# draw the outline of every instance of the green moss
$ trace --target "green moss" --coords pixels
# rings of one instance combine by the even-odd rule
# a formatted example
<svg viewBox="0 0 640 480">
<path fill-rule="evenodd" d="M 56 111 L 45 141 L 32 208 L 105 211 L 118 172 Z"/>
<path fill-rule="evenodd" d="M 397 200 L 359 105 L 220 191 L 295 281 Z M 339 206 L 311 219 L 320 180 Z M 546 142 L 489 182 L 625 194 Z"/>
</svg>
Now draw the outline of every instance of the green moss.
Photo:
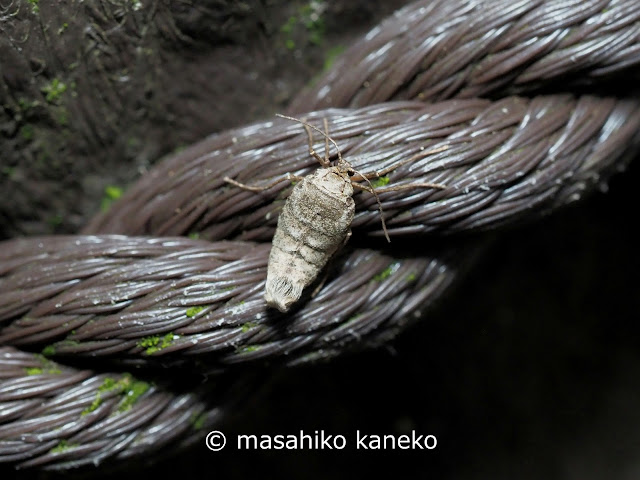
<svg viewBox="0 0 640 480">
<path fill-rule="evenodd" d="M 58 35 L 62 35 L 68 27 L 68 23 L 66 22 L 65 21 L 57 31 Z"/>
<path fill-rule="evenodd" d="M 28 0 L 28 2 L 31 6 L 31 9 L 32 13 L 36 14 L 39 13 L 39 0 Z"/>
<path fill-rule="evenodd" d="M 162 337 L 156 336 L 152 336 L 146 337 L 137 342 L 137 346 L 145 349 L 145 353 L 148 355 L 155 353 L 169 346 L 176 340 L 181 337 L 172 333 L 168 333 Z"/>
<path fill-rule="evenodd" d="M 96 395 L 93 401 L 90 406 L 83 410 L 81 413 L 82 416 L 86 415 L 96 410 L 102 403 L 102 399 L 100 389 L 96 394 Z"/>
<path fill-rule="evenodd" d="M 35 107 L 40 105 L 40 102 L 36 100 L 32 101 L 30 99 L 20 98 L 18 100 L 18 105 L 21 111 L 23 112 L 27 112 L 31 109 Z"/>
<path fill-rule="evenodd" d="M 50 450 L 50 453 L 61 453 L 66 451 L 70 449 L 71 448 L 79 446 L 76 444 L 68 444 L 66 440 L 61 440 L 57 445 Z"/>
<path fill-rule="evenodd" d="M 33 139 L 34 135 L 34 129 L 32 125 L 30 124 L 26 124 L 21 127 L 19 132 L 21 137 L 26 140 L 29 141 Z"/>
<path fill-rule="evenodd" d="M 123 193 L 123 191 L 120 187 L 112 185 L 109 185 L 105 187 L 105 195 L 112 199 L 117 199 L 121 197 Z"/>
<path fill-rule="evenodd" d="M 240 353 L 250 353 L 259 350 L 260 347 L 256 345 L 250 345 L 244 347 L 239 350 Z"/>
<path fill-rule="evenodd" d="M 91 405 L 82 412 L 82 416 L 94 411 L 103 403 L 102 394 L 111 391 L 116 391 L 122 397 L 115 411 L 119 413 L 130 409 L 137 401 L 150 387 L 149 383 L 135 379 L 131 374 L 126 374 L 117 381 L 111 377 L 107 377 L 97 391 L 94 400 Z"/>
<path fill-rule="evenodd" d="M 375 189 L 376 188 L 381 187 L 386 185 L 389 184 L 390 180 L 388 176 L 383 176 L 371 181 L 371 183 Z"/>
<path fill-rule="evenodd" d="M 326 52 L 323 68 L 324 72 L 325 71 L 329 70 L 335 62 L 336 58 L 344 52 L 345 48 L 346 47 L 338 45 L 333 47 Z"/>
<path fill-rule="evenodd" d="M 33 367 L 25 368 L 26 374 L 30 376 L 34 375 L 49 374 L 60 374 L 61 370 L 56 366 L 56 364 L 47 360 L 43 358 L 42 362 L 44 366 L 40 367 Z"/>
<path fill-rule="evenodd" d="M 111 185 L 106 185 L 103 198 L 101 202 L 101 210 L 106 212 L 110 209 L 113 202 L 118 199 L 123 195 L 123 189 L 117 186 Z"/>
<path fill-rule="evenodd" d="M 109 391 L 115 388 L 118 384 L 114 378 L 110 377 L 106 377 L 101 386 L 98 389 L 99 392 L 102 392 Z"/>
<path fill-rule="evenodd" d="M 56 351 L 56 349 L 54 345 L 48 345 L 43 349 L 41 353 L 46 357 L 55 355 Z"/>
<path fill-rule="evenodd" d="M 257 324 L 253 322 L 248 322 L 244 324 L 243 324 L 241 328 L 242 333 L 245 333 L 257 326 Z"/>
<path fill-rule="evenodd" d="M 292 33 L 297 23 L 297 18 L 294 16 L 290 16 L 286 23 L 281 26 L 280 31 L 283 33 L 288 34 Z"/>
<path fill-rule="evenodd" d="M 50 103 L 57 103 L 62 95 L 67 89 L 67 85 L 61 81 L 57 78 L 54 78 L 50 83 L 42 87 L 42 91 L 46 96 L 46 100 Z"/>
<path fill-rule="evenodd" d="M 196 307 L 192 307 L 186 310 L 186 315 L 191 318 L 195 316 L 199 313 L 204 310 L 205 307 L 203 306 L 194 306 Z"/>
<path fill-rule="evenodd" d="M 127 139 L 126 143 L 128 148 L 133 149 L 139 148 L 142 142 L 141 141 L 138 137 L 134 136 L 131 136 Z"/>
<path fill-rule="evenodd" d="M 406 278 L 407 282 L 409 282 L 410 283 L 415 281 L 416 279 L 416 274 L 413 272 L 412 272 L 408 274 Z"/>
<path fill-rule="evenodd" d="M 62 224 L 63 220 L 63 218 L 61 214 L 55 214 L 47 219 L 47 223 L 51 226 L 58 226 Z"/>
<path fill-rule="evenodd" d="M 126 390 L 127 390 L 132 381 L 131 376 L 127 374 L 117 381 L 114 378 L 110 377 L 105 378 L 96 393 L 93 402 L 86 409 L 82 411 L 81 415 L 86 415 L 96 410 L 103 402 L 102 394 L 111 391 L 116 390 L 121 394 Z"/>
<path fill-rule="evenodd" d="M 198 239 L 200 238 L 200 234 L 197 232 L 193 232 L 188 234 L 188 238 L 197 240 Z"/>
<path fill-rule="evenodd" d="M 149 383 L 142 381 L 133 379 L 132 377 L 128 377 L 129 381 L 122 392 L 124 397 L 118 407 L 118 411 L 121 412 L 131 409 L 132 407 L 137 401 L 150 387 Z"/>
<path fill-rule="evenodd" d="M 292 50 L 296 48 L 296 39 L 301 41 L 303 47 L 308 43 L 315 45 L 321 44 L 323 40 L 325 31 L 325 26 L 322 14 L 325 8 L 325 3 L 317 0 L 313 0 L 298 9 L 295 15 L 290 16 L 284 24 L 280 28 L 280 32 L 285 36 L 284 43 L 287 49 Z"/>
<path fill-rule="evenodd" d="M 191 418 L 191 424 L 195 430 L 199 430 L 203 427 L 206 420 L 207 416 L 206 412 L 203 412 L 199 414 L 194 413 Z"/>
<path fill-rule="evenodd" d="M 302 23 L 306 29 L 309 35 L 309 40 L 312 44 L 319 45 L 323 39 L 325 31 L 325 26 L 324 21 L 321 15 L 325 7 L 323 2 L 315 0 L 313 0 L 307 4 L 301 7 L 299 11 L 299 16 Z"/>
<path fill-rule="evenodd" d="M 380 282 L 386 279 L 398 268 L 399 264 L 395 262 L 389 265 L 389 266 L 373 277 L 373 281 Z"/>
<path fill-rule="evenodd" d="M 144 348 L 151 347 L 157 345 L 160 341 L 160 337 L 158 336 L 153 336 L 149 337 L 146 337 L 137 342 L 137 346 Z"/>
<path fill-rule="evenodd" d="M 14 167 L 5 166 L 0 169 L 0 172 L 4 175 L 11 179 L 15 178 L 16 172 L 17 174 L 17 169 Z"/>
</svg>

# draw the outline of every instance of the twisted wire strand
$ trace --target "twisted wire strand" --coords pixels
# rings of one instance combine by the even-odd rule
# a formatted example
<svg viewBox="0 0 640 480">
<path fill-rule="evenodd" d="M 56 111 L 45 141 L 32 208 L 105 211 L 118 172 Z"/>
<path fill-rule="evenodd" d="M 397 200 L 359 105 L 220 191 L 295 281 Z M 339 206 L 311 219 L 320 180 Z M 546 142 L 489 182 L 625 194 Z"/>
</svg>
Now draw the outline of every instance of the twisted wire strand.
<svg viewBox="0 0 640 480">
<path fill-rule="evenodd" d="M 426 105 L 419 102 L 394 102 L 351 110 L 324 110 L 303 115 L 312 124 L 321 125 L 324 118 L 345 159 L 361 172 L 375 172 L 413 157 L 417 159 L 386 175 L 390 186 L 426 181 L 447 186 L 442 190 L 420 188 L 379 194 L 391 237 L 429 233 L 448 233 L 488 228 L 523 220 L 573 201 L 604 182 L 614 167 L 623 165 L 627 156 L 636 151 L 640 121 L 640 102 L 636 99 L 601 98 L 590 96 L 551 95 L 532 98 L 510 97 L 499 100 L 455 100 Z M 225 175 L 251 185 L 266 185 L 289 172 L 304 176 L 320 166 L 308 153 L 307 137 L 302 127 L 285 119 L 276 119 L 216 135 L 170 158 L 142 178 L 106 213 L 100 215 L 85 229 L 85 233 L 126 233 L 140 235 L 181 235 L 197 233 L 201 238 L 271 241 L 279 213 L 291 189 L 291 182 L 283 182 L 260 194 L 225 183 Z M 383 235 L 377 204 L 373 195 L 363 192 L 355 194 L 357 214 L 353 222 L 354 233 L 364 230 L 378 236 Z M 429 149 L 447 146 L 447 150 L 427 156 Z M 315 147 L 323 156 L 322 140 L 316 140 Z M 330 148 L 332 158 L 338 154 Z"/>
<path fill-rule="evenodd" d="M 143 359 L 158 357 L 168 358 L 207 354 L 207 365 L 242 362 L 260 359 L 284 360 L 289 364 L 327 358 L 352 346 L 375 342 L 376 337 L 387 330 L 398 330 L 410 319 L 419 317 L 431 296 L 436 297 L 456 276 L 460 263 L 442 253 L 438 260 L 421 255 L 394 258 L 372 250 L 358 249 L 345 252 L 322 291 L 290 316 L 267 310 L 262 296 L 270 245 L 245 242 L 208 242 L 183 238 L 152 238 L 103 235 L 24 239 L 6 241 L 1 256 L 12 260 L 4 264 L 0 286 L 0 343 L 32 348 L 44 347 L 46 355 L 77 355 L 131 357 Z"/>
<path fill-rule="evenodd" d="M 182 393 L 139 379 L 127 373 L 99 373 L 89 370 L 80 370 L 54 362 L 42 356 L 23 352 L 9 346 L 0 347 L 0 462 L 11 462 L 22 468 L 47 468 L 63 470 L 89 465 L 97 465 L 109 458 L 122 460 L 145 453 L 152 449 L 166 453 L 201 439 L 202 429 L 215 423 L 223 413 L 223 395 L 217 394 L 220 405 L 213 408 L 203 400 L 203 389 Z"/>
<path fill-rule="evenodd" d="M 567 86 L 594 85 L 616 78 L 637 78 L 640 61 L 640 5 L 634 0 L 521 0 L 517 1 L 507 0 L 422 0 L 408 5 L 373 29 L 345 52 L 328 72 L 319 78 L 314 86 L 297 96 L 288 110 L 295 113 L 330 107 L 356 107 L 392 100 L 419 99 L 425 101 L 436 101 L 450 98 L 495 97 L 533 92 L 542 88 L 564 90 Z"/>
<path fill-rule="evenodd" d="M 358 193 L 353 246 L 334 264 L 327 283 L 317 297 L 307 298 L 291 317 L 268 320 L 260 296 L 268 247 L 256 242 L 270 240 L 288 186 L 283 184 L 259 195 L 222 184 L 225 174 L 247 183 L 265 182 L 287 172 L 306 173 L 318 167 L 307 153 L 306 138 L 300 126 L 278 120 L 218 134 L 187 149 L 150 171 L 108 214 L 97 217 L 85 230 L 86 236 L 24 239 L 3 242 L 0 263 L 0 342 L 68 356 L 126 358 L 145 363 L 163 359 L 206 358 L 215 366 L 269 359 L 294 364 L 336 355 L 348 349 L 384 342 L 441 295 L 472 258 L 464 247 L 449 246 L 425 254 L 422 233 L 465 232 L 526 220 L 570 202 L 604 182 L 613 169 L 620 168 L 637 149 L 638 111 L 636 99 L 556 96 L 529 99 L 510 97 L 492 102 L 470 98 L 427 105 L 416 102 L 400 102 L 350 110 L 329 110 L 305 114 L 318 127 L 327 117 L 331 133 L 354 166 L 362 170 L 380 168 L 434 146 L 448 144 L 448 152 L 418 159 L 389 174 L 390 184 L 422 180 L 446 183 L 446 190 L 381 194 L 393 240 L 405 234 L 415 242 L 415 255 L 384 254 L 358 247 L 358 235 L 381 235 L 374 199 Z M 361 62 L 349 52 L 316 87 L 327 99 L 311 94 L 294 102 L 291 112 L 321 108 L 369 105 L 395 98 L 446 99 L 531 91 L 563 78 L 596 86 L 609 76 L 637 76 L 637 9 L 632 2 L 434 2 L 414 3 L 371 32 L 354 50 L 365 52 Z M 205 403 L 202 390 L 186 394 L 150 385 L 130 409 L 120 412 L 123 395 L 136 380 L 123 374 L 108 375 L 55 365 L 43 356 L 0 346 L 0 462 L 64 470 L 78 465 L 159 453 L 158 445 L 176 447 L 203 438 L 193 431 L 193 419 L 204 415 L 207 425 L 222 418 L 224 401 L 216 397 Z M 204 239 L 120 237 L 105 233 L 160 235 L 198 234 Z M 407 37 L 423 48 L 400 47 Z M 114 396 L 96 402 L 103 390 Z M 341 71 L 345 85 L 333 81 Z M 316 138 L 316 149 L 323 155 L 322 142 Z"/>
</svg>

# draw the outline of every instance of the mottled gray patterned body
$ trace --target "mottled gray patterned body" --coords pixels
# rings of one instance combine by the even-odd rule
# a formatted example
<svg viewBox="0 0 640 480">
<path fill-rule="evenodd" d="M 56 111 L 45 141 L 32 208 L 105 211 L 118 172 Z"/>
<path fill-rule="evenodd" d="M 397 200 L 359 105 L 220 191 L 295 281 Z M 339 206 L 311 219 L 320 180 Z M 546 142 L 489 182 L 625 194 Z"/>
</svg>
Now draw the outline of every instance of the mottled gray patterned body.
<svg viewBox="0 0 640 480">
<path fill-rule="evenodd" d="M 332 256 L 351 236 L 350 226 L 354 216 L 355 208 L 351 181 L 345 170 L 337 167 L 319 169 L 299 182 L 294 188 L 287 200 L 279 217 L 277 229 L 273 239 L 269 260 L 266 286 L 265 301 L 271 306 L 285 312 L 299 299 L 304 288 L 313 282 Z"/>
</svg>

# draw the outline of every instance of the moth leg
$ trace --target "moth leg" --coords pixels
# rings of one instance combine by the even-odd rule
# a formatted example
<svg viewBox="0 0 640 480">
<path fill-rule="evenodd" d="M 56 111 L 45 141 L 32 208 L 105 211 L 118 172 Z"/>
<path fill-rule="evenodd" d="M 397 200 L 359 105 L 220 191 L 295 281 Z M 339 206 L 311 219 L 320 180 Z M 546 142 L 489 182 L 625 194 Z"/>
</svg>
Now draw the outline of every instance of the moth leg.
<svg viewBox="0 0 640 480">
<path fill-rule="evenodd" d="M 328 123 L 326 118 L 327 117 L 323 118 L 323 123 L 325 134 L 325 158 L 324 158 L 326 165 L 330 165 L 329 156 L 329 134 Z"/>
<path fill-rule="evenodd" d="M 446 150 L 449 148 L 447 144 L 446 145 L 422 152 L 404 160 L 395 163 L 379 171 L 375 171 L 370 173 L 360 174 L 353 176 L 352 180 L 356 181 L 360 181 L 365 179 L 378 178 L 404 165 L 433 154 L 441 152 Z"/>
<path fill-rule="evenodd" d="M 252 186 L 241 183 L 234 180 L 228 177 L 224 177 L 223 180 L 226 182 L 243 189 L 256 192 L 260 192 L 269 189 L 278 184 L 284 181 L 291 180 L 300 180 L 304 178 L 290 173 L 286 176 L 278 179 L 264 186 Z"/>
<path fill-rule="evenodd" d="M 412 189 L 423 188 L 439 189 L 443 189 L 447 188 L 446 185 L 439 184 L 433 183 L 412 183 L 410 184 L 403 184 L 391 187 L 377 188 L 374 190 L 378 193 L 384 193 L 394 191 L 408 190 Z"/>
<path fill-rule="evenodd" d="M 376 199 L 378 206 L 379 212 L 384 234 L 387 241 L 390 243 L 390 239 L 384 218 L 383 210 L 382 209 L 382 205 L 377 194 L 378 189 L 374 189 L 368 186 L 361 185 L 352 181 L 352 186 L 368 192 L 372 194 Z"/>
<path fill-rule="evenodd" d="M 304 127 L 306 131 L 308 136 L 308 140 L 309 154 L 313 157 L 324 167 L 330 167 L 330 163 L 328 159 L 328 146 L 325 146 L 325 157 L 324 159 L 314 150 L 313 145 L 313 137 L 310 126 L 304 123 Z M 328 139 L 329 138 L 325 137 L 325 145 L 328 145 Z"/>
</svg>

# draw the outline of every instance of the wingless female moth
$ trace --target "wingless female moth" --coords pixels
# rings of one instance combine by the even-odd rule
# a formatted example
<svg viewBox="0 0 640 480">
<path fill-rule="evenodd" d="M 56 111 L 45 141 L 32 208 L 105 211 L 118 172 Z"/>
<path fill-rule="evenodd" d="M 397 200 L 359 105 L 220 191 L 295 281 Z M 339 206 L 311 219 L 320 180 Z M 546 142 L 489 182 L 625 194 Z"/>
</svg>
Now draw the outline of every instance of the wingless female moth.
<svg viewBox="0 0 640 480">
<path fill-rule="evenodd" d="M 327 119 L 323 121 L 325 131 L 296 118 L 275 114 L 280 117 L 300 123 L 304 126 L 308 137 L 309 154 L 323 166 L 305 177 L 289 174 L 265 186 L 248 186 L 225 176 L 225 181 L 240 188 L 257 192 L 266 190 L 285 180 L 294 180 L 298 182 L 287 199 L 278 220 L 268 264 L 265 299 L 268 305 L 285 313 L 301 297 L 303 290 L 313 282 L 332 256 L 346 243 L 351 235 L 350 227 L 355 213 L 355 204 L 352 196 L 355 188 L 367 191 L 376 197 L 386 240 L 390 241 L 382 212 L 382 207 L 377 193 L 419 188 L 446 188 L 442 185 L 430 183 L 415 183 L 375 189 L 369 178 L 380 177 L 409 162 L 448 149 L 444 146 L 424 152 L 396 163 L 380 171 L 364 174 L 357 171 L 343 158 L 336 142 L 329 136 Z M 314 150 L 312 129 L 325 136 L 325 154 L 324 159 Z M 338 157 L 337 164 L 332 167 L 329 158 L 329 141 L 336 147 Z M 365 180 L 369 185 L 363 185 L 356 182 Z"/>
</svg>

